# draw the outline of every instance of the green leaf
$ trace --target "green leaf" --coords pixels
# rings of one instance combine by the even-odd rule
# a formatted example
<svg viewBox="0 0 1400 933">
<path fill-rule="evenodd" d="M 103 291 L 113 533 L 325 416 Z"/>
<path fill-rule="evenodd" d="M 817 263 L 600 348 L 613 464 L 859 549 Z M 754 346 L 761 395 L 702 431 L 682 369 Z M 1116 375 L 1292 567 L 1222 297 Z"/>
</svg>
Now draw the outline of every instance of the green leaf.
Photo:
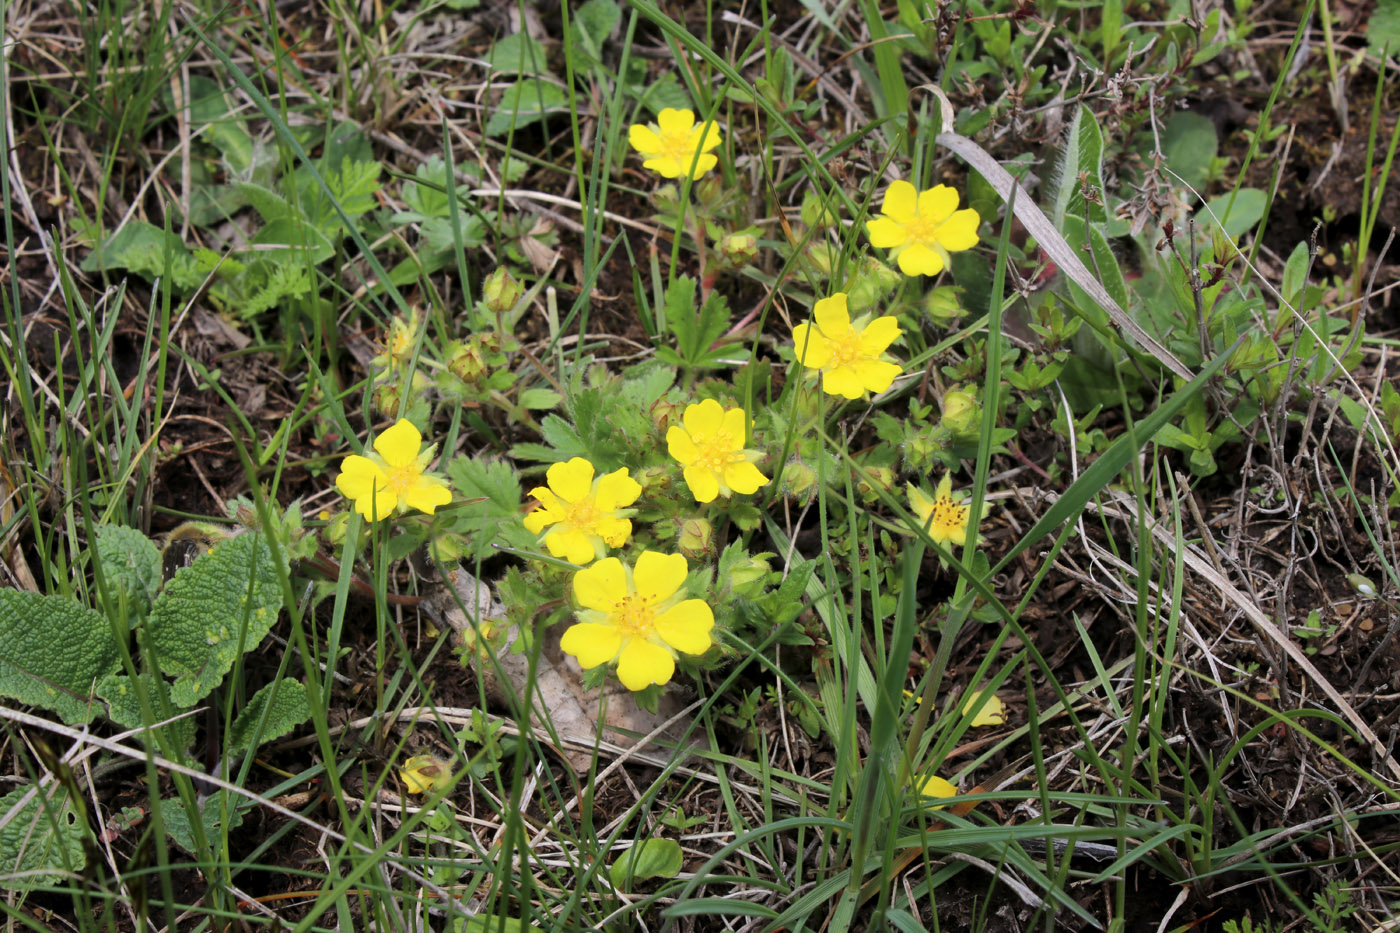
<svg viewBox="0 0 1400 933">
<path fill-rule="evenodd" d="M 1216 156 L 1218 141 L 1214 124 L 1203 115 L 1187 111 L 1174 113 L 1162 130 L 1162 146 L 1168 168 L 1181 178 L 1182 182 L 1199 191 L 1206 182 L 1211 161 Z"/>
<path fill-rule="evenodd" d="M 458 917 L 453 920 L 452 933 L 527 933 L 527 931 L 542 931 L 540 927 L 517 918 L 491 914 L 480 914 L 468 917 Z"/>
<path fill-rule="evenodd" d="M 466 457 L 457 457 L 448 464 L 446 470 L 455 491 L 467 498 L 482 498 L 487 501 L 467 504 L 451 512 L 452 518 L 451 530 L 472 539 L 472 556 L 484 558 L 496 553 L 492 545 L 498 543 L 518 549 L 527 550 L 536 546 L 536 537 L 524 528 L 521 509 L 522 490 L 514 469 L 506 461 Z"/>
<path fill-rule="evenodd" d="M 1379 57 L 1384 54 L 1393 57 L 1400 53 L 1400 0 L 1378 0 L 1376 7 L 1371 14 L 1366 30 L 1369 51 Z"/>
<path fill-rule="evenodd" d="M 295 215 L 292 207 L 283 197 L 263 186 L 249 182 L 243 182 L 234 186 L 236 190 L 249 205 L 253 207 L 265 223 L 286 219 Z"/>
<path fill-rule="evenodd" d="M 22 786 L 0 797 L 0 876 L 4 877 L 6 891 L 25 892 L 41 886 L 59 883 L 70 873 L 81 872 L 86 865 L 81 821 L 69 802 L 65 790 L 51 786 L 54 794 L 46 804 L 37 793 L 15 813 L 10 813 L 31 790 Z"/>
<path fill-rule="evenodd" d="M 115 598 L 124 594 L 133 611 L 142 616 L 148 612 L 162 581 L 161 555 L 159 550 L 146 536 L 136 529 L 118 525 L 101 525 L 96 528 L 96 557 Z"/>
<path fill-rule="evenodd" d="M 203 282 L 203 275 L 182 241 L 174 234 L 147 222 L 132 219 L 95 247 L 79 268 L 86 272 L 93 272 L 124 268 L 149 279 L 166 276 L 168 258 L 170 276 L 175 285 L 183 291 L 193 290 Z"/>
<path fill-rule="evenodd" d="M 96 685 L 95 694 L 108 705 L 107 718 L 126 729 L 138 729 L 148 724 L 143 714 L 138 693 L 132 678 L 124 674 L 110 674 L 103 677 Z M 192 746 L 196 737 L 197 719 L 192 716 L 184 716 L 159 727 L 170 747 L 182 753 Z M 144 683 L 148 698 L 153 706 L 154 723 L 166 719 L 159 697 L 165 686 L 158 682 L 156 675 L 145 673 L 138 675 Z"/>
<path fill-rule="evenodd" d="M 615 887 L 629 891 L 635 883 L 657 877 L 674 878 L 679 874 L 683 865 L 683 854 L 680 844 L 673 839 L 651 838 L 639 842 L 617 859 L 609 870 L 609 877 Z"/>
<path fill-rule="evenodd" d="M 1058 168 L 1053 217 L 1057 227 L 1063 229 L 1067 214 L 1087 215 L 1092 222 L 1103 223 L 1108 219 L 1103 203 L 1085 203 L 1084 186 L 1098 193 L 1100 200 L 1105 196 L 1102 178 L 1103 138 L 1093 114 L 1082 105 L 1076 112 Z"/>
<path fill-rule="evenodd" d="M 197 854 L 191 820 L 180 798 L 171 798 L 160 801 L 162 817 L 168 834 L 178 847 L 191 855 Z M 216 852 L 222 848 L 216 842 L 222 836 L 223 811 L 218 794 L 206 799 L 200 812 L 206 842 L 211 842 Z M 235 830 L 243 821 L 243 811 L 234 806 L 229 805 L 227 831 Z"/>
<path fill-rule="evenodd" d="M 597 63 L 602 61 L 601 51 L 605 42 L 621 21 L 621 9 L 615 0 L 588 0 L 574 10 L 572 37 L 575 56 L 587 63 Z"/>
<path fill-rule="evenodd" d="M 94 686 L 103 675 L 117 671 L 121 658 L 110 624 L 105 617 L 62 596 L 49 596 L 12 589 L 0 589 L 0 695 L 56 712 L 66 723 L 88 723 L 101 709 L 90 700 Z"/>
<path fill-rule="evenodd" d="M 1080 255 L 1085 256 L 1086 262 L 1095 272 L 1105 290 L 1121 308 L 1129 308 L 1129 298 L 1125 279 L 1116 257 L 1101 229 L 1093 224 L 1086 225 L 1083 217 L 1068 213 L 1064 218 L 1063 234 L 1067 242 Z M 1102 319 L 1103 313 L 1096 302 L 1073 281 L 1069 281 L 1068 285 L 1077 307 L 1096 319 Z M 1085 251 L 1086 236 L 1090 247 L 1089 251 Z"/>
<path fill-rule="evenodd" d="M 266 685 L 251 698 L 232 723 L 228 736 L 226 754 L 233 754 L 282 737 L 309 719 L 311 715 L 306 686 L 303 682 L 292 678 L 286 678 Z M 260 733 L 256 731 L 266 709 L 267 718 Z"/>
<path fill-rule="evenodd" d="M 552 389 L 536 387 L 522 391 L 519 396 L 519 404 L 528 410 L 548 410 L 558 406 L 563 397 Z"/>
<path fill-rule="evenodd" d="M 1236 238 L 1253 229 L 1263 217 L 1268 198 L 1264 190 L 1253 188 L 1242 188 L 1235 193 L 1232 205 L 1230 193 L 1223 194 L 1210 200 L 1207 205 L 1197 211 L 1197 224 L 1203 231 L 1213 226 L 1224 231 L 1227 236 Z M 1230 213 L 1225 214 L 1228 206 Z"/>
<path fill-rule="evenodd" d="M 541 44 L 524 32 L 505 36 L 495 43 L 486 58 L 488 65 L 493 72 L 529 75 L 541 75 L 547 73 L 547 57 Z"/>
<path fill-rule="evenodd" d="M 280 576 L 287 568 L 275 566 L 269 547 L 260 532 L 246 532 L 221 542 L 172 579 L 156 603 L 146 627 L 150 645 L 161 671 L 177 678 L 171 692 L 172 702 L 181 707 L 190 707 L 218 687 L 237 659 L 240 651 L 255 650 L 276 620 L 281 606 Z"/>
<path fill-rule="evenodd" d="M 529 78 L 512 85 L 506 89 L 487 122 L 485 131 L 488 136 L 499 136 L 535 123 L 551 113 L 566 112 L 568 108 L 566 95 L 558 85 L 544 80 Z"/>
<path fill-rule="evenodd" d="M 258 248 L 259 258 L 275 262 L 306 261 L 316 264 L 326 261 L 335 253 L 334 247 L 321 231 L 301 219 L 286 217 L 268 223 L 249 240 Z"/>
<path fill-rule="evenodd" d="M 1298 309 L 1306 282 L 1309 264 L 1309 248 L 1307 242 L 1298 242 L 1286 262 L 1282 278 L 1282 295 L 1287 303 Z"/>
</svg>

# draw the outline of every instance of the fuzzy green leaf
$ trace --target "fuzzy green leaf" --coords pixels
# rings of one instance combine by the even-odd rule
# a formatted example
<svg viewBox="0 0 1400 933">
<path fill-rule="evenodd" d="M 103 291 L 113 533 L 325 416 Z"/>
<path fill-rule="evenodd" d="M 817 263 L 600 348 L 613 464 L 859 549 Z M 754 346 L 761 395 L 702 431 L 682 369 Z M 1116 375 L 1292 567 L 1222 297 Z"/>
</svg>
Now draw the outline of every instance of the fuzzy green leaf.
<svg viewBox="0 0 1400 933">
<path fill-rule="evenodd" d="M 247 532 L 220 543 L 171 580 L 156 603 L 147 626 L 150 645 L 161 671 L 177 678 L 171 692 L 172 702 L 182 707 L 192 706 L 218 686 L 241 653 L 257 648 L 276 620 L 281 604 L 279 570 L 261 533 Z"/>
<path fill-rule="evenodd" d="M 500 136 L 527 126 L 544 118 L 547 114 L 567 111 L 568 105 L 565 93 L 558 85 L 541 79 L 530 78 L 512 85 L 505 90 L 499 103 L 487 121 L 485 131 L 488 136 Z"/>
<path fill-rule="evenodd" d="M 193 830 L 190 818 L 180 798 L 161 800 L 162 815 L 167 833 L 179 848 L 192 855 L 197 854 Z M 204 803 L 200 812 L 205 841 L 213 845 L 217 852 L 220 848 L 218 841 L 222 833 L 223 809 L 218 796 L 210 796 Z M 244 812 L 231 804 L 228 809 L 228 831 L 235 829 L 242 823 Z"/>
<path fill-rule="evenodd" d="M 68 802 L 66 792 L 60 790 L 45 804 L 37 793 L 12 816 L 11 812 L 29 792 L 29 787 L 19 787 L 0 798 L 0 875 L 8 892 L 25 892 L 40 886 L 57 883 L 69 873 L 82 871 L 86 864 L 80 820 Z"/>
<path fill-rule="evenodd" d="M 232 754 L 281 737 L 308 720 L 312 714 L 304 682 L 291 678 L 285 678 L 264 686 L 250 700 L 231 725 L 227 743 L 227 753 Z M 261 732 L 256 731 L 265 711 L 269 710 Z"/>
<path fill-rule="evenodd" d="M 118 669 L 120 655 L 109 623 L 103 616 L 62 596 L 48 596 L 6 588 L 0 591 L 0 694 L 27 704 L 53 710 L 67 723 L 88 723 L 101 708 L 89 701 L 95 684 L 103 676 Z"/>
<path fill-rule="evenodd" d="M 486 499 L 482 502 L 471 503 L 453 511 L 452 531 L 465 535 L 472 541 L 472 556 L 484 558 L 494 553 L 493 544 L 498 543 L 518 549 L 530 549 L 536 546 L 536 537 L 525 529 L 522 520 L 522 489 L 514 471 L 506 461 L 459 457 L 449 463 L 446 470 L 454 489 L 464 497 Z"/>
<path fill-rule="evenodd" d="M 139 615 L 148 612 L 162 581 L 161 556 L 159 549 L 140 531 L 125 526 L 113 525 L 101 525 L 96 530 L 96 556 L 115 599 L 124 594 L 130 607 Z"/>
</svg>

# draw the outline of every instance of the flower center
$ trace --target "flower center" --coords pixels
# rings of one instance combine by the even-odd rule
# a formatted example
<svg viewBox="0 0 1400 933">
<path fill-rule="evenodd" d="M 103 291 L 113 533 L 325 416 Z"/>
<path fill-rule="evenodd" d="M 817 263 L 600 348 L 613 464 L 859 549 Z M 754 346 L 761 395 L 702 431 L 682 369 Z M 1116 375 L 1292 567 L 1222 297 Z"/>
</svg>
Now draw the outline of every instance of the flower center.
<svg viewBox="0 0 1400 933">
<path fill-rule="evenodd" d="M 853 329 L 848 327 L 846 333 L 831 339 L 832 351 L 832 359 L 836 366 L 848 365 L 862 359 L 866 356 L 862 348 L 860 336 Z"/>
<path fill-rule="evenodd" d="M 736 459 L 736 446 L 728 432 L 720 431 L 708 439 L 700 448 L 700 455 L 698 464 L 706 469 L 717 472 L 721 471 Z"/>
<path fill-rule="evenodd" d="M 626 636 L 645 637 L 651 633 L 654 627 L 655 614 L 648 598 L 638 593 L 622 597 L 616 604 L 612 614 L 612 622 Z"/>
<path fill-rule="evenodd" d="M 933 243 L 937 241 L 936 233 L 939 225 L 926 218 L 917 214 L 905 226 L 906 235 L 909 241 L 927 244 Z"/>
<path fill-rule="evenodd" d="M 385 471 L 386 483 L 387 488 L 401 498 L 416 485 L 421 473 L 415 464 L 407 464 L 402 466 L 390 467 Z"/>
<path fill-rule="evenodd" d="M 574 527 L 583 530 L 590 529 L 594 527 L 598 520 L 598 511 L 591 495 L 581 500 L 569 504 L 565 520 Z"/>
<path fill-rule="evenodd" d="M 661 154 L 676 159 L 683 167 L 688 167 L 690 162 L 694 159 L 696 146 L 692 138 L 693 132 L 682 133 L 658 133 L 662 150 Z"/>
<path fill-rule="evenodd" d="M 961 527 L 961 523 L 968 507 L 956 504 L 950 497 L 939 497 L 934 502 L 932 512 L 932 522 L 935 527 L 955 529 Z"/>
</svg>

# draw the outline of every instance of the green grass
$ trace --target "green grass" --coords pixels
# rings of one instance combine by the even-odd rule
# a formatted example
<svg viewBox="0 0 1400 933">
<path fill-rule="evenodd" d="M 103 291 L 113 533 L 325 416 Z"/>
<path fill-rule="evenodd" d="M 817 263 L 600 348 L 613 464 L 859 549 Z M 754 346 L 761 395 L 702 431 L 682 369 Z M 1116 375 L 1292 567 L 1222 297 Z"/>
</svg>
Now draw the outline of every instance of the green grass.
<svg viewBox="0 0 1400 933">
<path fill-rule="evenodd" d="M 1373 247 L 1395 145 L 1379 119 L 1394 84 L 1378 61 L 1358 59 L 1375 91 L 1356 223 L 1327 227 L 1328 250 L 1363 262 L 1327 267 L 1277 227 L 1302 205 L 1277 127 L 1302 118 L 1293 102 L 1330 92 L 1349 53 L 1330 9 L 1324 59 L 1288 77 L 1292 50 L 1247 2 L 1195 26 L 1169 5 L 850 4 L 671 5 L 590 0 L 537 20 L 533 5 L 335 4 L 295 11 L 110 0 L 39 17 L 30 4 L 6 4 L 5 132 L 3 340 L 0 655 L 0 870 L 6 928 L 223 930 L 944 929 L 1343 929 L 1390 919 L 1396 765 L 1385 720 L 1395 599 L 1393 496 L 1400 404 L 1389 397 L 1387 319 L 1369 294 L 1383 258 Z M 575 457 L 642 482 L 621 556 L 684 553 L 690 572 L 683 594 L 713 607 L 715 647 L 635 697 L 602 667 L 581 675 L 558 645 L 580 608 L 573 567 L 522 524 L 550 465 Z M 900 375 L 889 391 L 852 399 L 822 393 L 791 332 L 838 290 L 861 312 L 898 318 Z M 893 179 L 952 186 L 981 216 L 979 246 L 949 253 L 941 278 L 904 277 L 865 232 Z M 336 475 L 400 417 L 416 423 L 455 499 L 446 508 L 369 523 L 335 488 Z M 756 493 L 697 504 L 664 438 L 689 405 L 709 397 L 746 410 L 749 448 L 769 482 Z M 628 135 L 664 107 L 688 107 L 724 132 L 714 172 L 669 182 L 644 169 Z M 932 489 L 947 472 L 971 515 L 962 541 L 920 525 L 905 487 Z M 1229 77 L 1258 123 L 1239 127 L 1168 118 Z M 1007 702 L 1005 723 L 974 727 L 964 701 L 975 690 Z M 174 575 L 174 530 L 214 552 Z M 916 790 L 935 774 L 959 789 L 935 806 Z M 751 231 L 757 256 L 725 252 L 724 236 Z M 505 12 L 540 28 L 513 36 Z"/>
</svg>

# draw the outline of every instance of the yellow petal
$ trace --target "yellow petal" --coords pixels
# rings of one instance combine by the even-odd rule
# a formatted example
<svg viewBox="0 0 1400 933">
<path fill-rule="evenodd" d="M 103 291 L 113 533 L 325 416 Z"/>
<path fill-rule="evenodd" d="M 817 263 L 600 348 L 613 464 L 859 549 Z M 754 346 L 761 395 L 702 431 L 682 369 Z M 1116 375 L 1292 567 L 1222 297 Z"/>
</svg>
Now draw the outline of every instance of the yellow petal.
<svg viewBox="0 0 1400 933">
<path fill-rule="evenodd" d="M 712 643 L 710 634 L 714 625 L 713 611 L 702 599 L 686 600 L 658 616 L 655 622 L 656 633 L 671 647 L 686 654 L 699 655 L 708 650 Z"/>
<path fill-rule="evenodd" d="M 683 423 L 691 438 L 699 443 L 704 443 L 721 429 L 724 419 L 724 411 L 719 402 L 713 399 L 707 399 L 699 403 L 688 406 L 683 413 Z"/>
<path fill-rule="evenodd" d="M 893 219 L 882 217 L 878 217 L 867 222 L 867 232 L 872 245 L 878 248 L 891 248 L 899 246 L 907 242 L 908 236 L 905 227 Z"/>
<path fill-rule="evenodd" d="M 709 468 L 696 465 L 685 467 L 683 473 L 685 481 L 693 496 L 698 503 L 707 503 L 715 500 L 720 492 L 718 479 Z"/>
<path fill-rule="evenodd" d="M 901 335 L 902 331 L 896 318 L 892 316 L 883 316 L 876 319 L 866 326 L 861 335 L 860 342 L 862 352 L 871 357 L 877 357 L 882 353 Z"/>
<path fill-rule="evenodd" d="M 694 161 L 694 171 L 690 176 L 696 180 L 714 168 L 717 164 L 718 160 L 715 155 L 706 153 L 698 156 Z M 692 159 L 686 156 L 683 160 L 682 172 L 690 169 Z"/>
<path fill-rule="evenodd" d="M 829 297 L 818 301 L 813 308 L 813 316 L 819 330 L 828 340 L 838 341 L 850 331 L 850 320 L 847 308 L 847 295 L 843 292 L 837 292 Z"/>
<path fill-rule="evenodd" d="M 424 794 L 441 787 L 446 787 L 451 781 L 451 767 L 431 754 L 415 755 L 405 761 L 398 774 L 409 794 Z"/>
<path fill-rule="evenodd" d="M 896 260 L 901 272 L 908 276 L 933 276 L 939 274 L 945 266 L 943 256 L 937 251 L 921 243 L 913 243 L 898 252 Z"/>
<path fill-rule="evenodd" d="M 659 152 L 662 148 L 661 141 L 656 132 L 646 125 L 634 124 L 629 129 L 629 142 L 633 148 L 644 155 L 649 156 Z"/>
<path fill-rule="evenodd" d="M 545 536 L 545 544 L 552 555 L 579 565 L 587 564 L 597 558 L 598 550 L 591 535 L 579 529 L 561 525 Z"/>
<path fill-rule="evenodd" d="M 666 649 L 640 638 L 634 638 L 621 649 L 617 673 L 618 679 L 631 691 L 641 690 L 653 683 L 663 685 L 671 679 L 675 668 L 674 659 Z"/>
<path fill-rule="evenodd" d="M 747 435 L 747 426 L 748 419 L 745 412 L 742 408 L 727 409 L 723 414 L 721 428 L 722 432 L 728 434 L 732 443 L 731 449 L 735 451 L 742 449 Z"/>
<path fill-rule="evenodd" d="M 630 477 L 627 468 L 621 468 L 600 478 L 594 504 L 600 512 L 608 512 L 633 504 L 642 492 L 642 488 L 638 482 Z"/>
<path fill-rule="evenodd" d="M 621 634 L 615 626 L 590 623 L 578 623 L 566 630 L 561 638 L 560 647 L 564 652 L 577 658 L 581 667 L 590 669 L 609 662 L 616 657 L 621 646 Z"/>
<path fill-rule="evenodd" d="M 670 179 L 678 177 L 685 171 L 674 156 L 667 155 L 659 155 L 648 159 L 643 163 L 644 167 L 658 173 L 664 178 Z"/>
<path fill-rule="evenodd" d="M 940 245 L 950 251 L 959 251 L 973 248 L 979 242 L 978 231 L 980 220 L 977 210 L 965 209 L 952 214 L 937 230 L 936 237 Z"/>
<path fill-rule="evenodd" d="M 614 557 L 607 557 L 589 567 L 575 573 L 573 580 L 573 590 L 576 599 L 581 606 L 611 614 L 619 601 L 628 595 L 626 575 L 621 561 Z"/>
<path fill-rule="evenodd" d="M 910 485 L 907 490 L 911 508 L 922 527 L 927 525 L 934 507 L 934 502 L 916 486 Z"/>
<path fill-rule="evenodd" d="M 902 371 L 901 366 L 878 360 L 865 360 L 851 364 L 851 368 L 857 372 L 857 378 L 866 390 L 876 394 L 887 391 Z"/>
<path fill-rule="evenodd" d="M 951 216 L 958 208 L 959 196 L 956 190 L 946 185 L 939 185 L 919 193 L 917 206 L 919 215 L 928 223 L 937 224 Z"/>
<path fill-rule="evenodd" d="M 967 714 L 979 703 L 984 703 L 972 719 L 971 726 L 976 727 L 1002 725 L 1006 723 L 1007 717 L 1006 704 L 993 692 L 983 701 L 983 691 L 974 691 L 968 695 L 962 706 L 962 713 Z"/>
<path fill-rule="evenodd" d="M 624 545 L 632 532 L 632 525 L 631 520 L 618 518 L 614 516 L 605 516 L 598 519 L 594 526 L 594 533 L 601 537 L 608 546 L 616 548 Z"/>
<path fill-rule="evenodd" d="M 407 419 L 399 419 L 393 426 L 378 435 L 374 442 L 374 448 L 391 468 L 406 466 L 415 462 L 422 444 L 422 437 L 417 428 Z"/>
<path fill-rule="evenodd" d="M 865 391 L 865 386 L 854 368 L 847 365 L 823 371 L 822 388 L 828 394 L 841 396 L 852 400 L 861 398 Z"/>
<path fill-rule="evenodd" d="M 700 457 L 700 451 L 686 431 L 679 426 L 672 426 L 668 429 L 666 437 L 669 455 L 683 466 L 689 465 Z"/>
<path fill-rule="evenodd" d="M 917 209 L 917 191 L 911 183 L 902 180 L 894 182 L 888 187 L 882 200 L 881 213 L 902 224 L 907 224 L 914 219 Z"/>
<path fill-rule="evenodd" d="M 435 513 L 435 507 L 451 503 L 452 493 L 443 481 L 435 477 L 424 476 L 419 478 L 418 482 L 404 493 L 402 497 L 407 506 L 430 515 Z"/>
<path fill-rule="evenodd" d="M 744 461 L 729 465 L 725 470 L 724 481 L 734 492 L 742 494 L 752 494 L 770 481 L 766 478 L 752 462 Z"/>
<path fill-rule="evenodd" d="M 810 369 L 820 369 L 828 363 L 832 354 L 831 342 L 826 340 L 816 328 L 806 323 L 793 327 L 794 345 L 798 361 Z"/>
<path fill-rule="evenodd" d="M 692 111 L 688 109 L 681 109 L 665 108 L 658 114 L 657 123 L 663 136 L 687 134 L 693 127 L 695 122 L 695 117 Z"/>
<path fill-rule="evenodd" d="M 387 481 L 387 477 L 381 468 L 368 458 L 358 455 L 350 455 L 342 462 L 341 471 L 336 480 L 337 489 L 348 498 L 355 500 L 368 496 L 376 487 L 382 487 Z"/>
<path fill-rule="evenodd" d="M 634 588 L 637 593 L 644 596 L 654 603 L 664 600 L 677 592 L 684 583 L 688 575 L 688 565 L 685 557 L 679 554 L 667 555 L 651 551 L 644 551 L 638 558 L 633 571 Z"/>
<path fill-rule="evenodd" d="M 595 471 L 593 465 L 583 458 L 575 457 L 566 462 L 553 464 L 548 470 L 546 476 L 549 487 L 565 502 L 576 503 L 586 498 L 592 492 L 592 484 Z"/>
<path fill-rule="evenodd" d="M 950 798 L 957 796 L 957 789 L 945 779 L 936 775 L 931 775 L 920 785 L 920 794 L 925 797 L 936 798 Z M 932 809 L 943 809 L 944 805 L 936 805 Z"/>
</svg>

